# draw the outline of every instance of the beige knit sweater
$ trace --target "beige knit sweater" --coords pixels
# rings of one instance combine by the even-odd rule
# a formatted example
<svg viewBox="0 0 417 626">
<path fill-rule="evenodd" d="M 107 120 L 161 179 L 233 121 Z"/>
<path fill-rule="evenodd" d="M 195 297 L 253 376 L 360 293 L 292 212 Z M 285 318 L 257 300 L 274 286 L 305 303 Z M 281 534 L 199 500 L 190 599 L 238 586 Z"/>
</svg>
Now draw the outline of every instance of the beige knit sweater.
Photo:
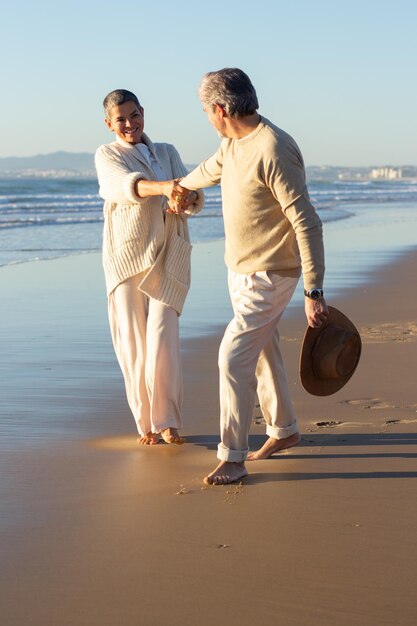
<svg viewBox="0 0 417 626">
<path fill-rule="evenodd" d="M 191 247 L 186 217 L 165 213 L 166 200 L 160 196 L 141 198 L 137 197 L 134 190 L 135 182 L 140 179 L 155 180 L 155 175 L 149 164 L 135 146 L 119 140 L 99 147 L 94 156 L 99 183 L 99 192 L 104 201 L 103 264 L 108 295 L 122 282 L 132 276 L 144 272 L 139 288 L 150 296 L 165 303 L 181 313 L 190 283 L 190 263 Z M 166 180 L 183 176 L 188 173 L 173 145 L 161 143 L 153 144 L 145 134 L 144 141 L 166 174 Z M 198 199 L 187 211 L 192 214 L 200 211 L 204 203 L 203 193 L 198 191 Z"/>
<path fill-rule="evenodd" d="M 223 139 L 218 152 L 185 177 L 180 183 L 189 189 L 198 189 L 221 183 L 225 236 L 225 261 L 228 268 L 240 273 L 250 273 L 263 270 L 272 270 L 283 275 L 299 276 L 302 266 L 305 289 L 322 288 L 324 275 L 324 254 L 321 221 L 309 199 L 302 156 L 296 143 L 291 137 L 262 116 L 260 123 L 250 135 L 239 140 Z"/>
</svg>

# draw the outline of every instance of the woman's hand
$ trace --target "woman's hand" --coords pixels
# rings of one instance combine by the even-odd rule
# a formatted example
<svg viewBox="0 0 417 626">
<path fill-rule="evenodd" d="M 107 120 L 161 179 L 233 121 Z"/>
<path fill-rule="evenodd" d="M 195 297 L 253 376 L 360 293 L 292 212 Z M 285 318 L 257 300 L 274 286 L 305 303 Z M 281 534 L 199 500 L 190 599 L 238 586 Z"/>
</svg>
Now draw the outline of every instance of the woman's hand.
<svg viewBox="0 0 417 626">
<path fill-rule="evenodd" d="M 168 207 L 167 212 L 177 214 L 182 214 L 188 207 L 191 202 L 190 196 L 195 193 L 179 185 L 180 178 L 172 181 L 168 181 L 173 184 L 167 187 L 167 191 L 166 195 L 168 199 Z"/>
</svg>

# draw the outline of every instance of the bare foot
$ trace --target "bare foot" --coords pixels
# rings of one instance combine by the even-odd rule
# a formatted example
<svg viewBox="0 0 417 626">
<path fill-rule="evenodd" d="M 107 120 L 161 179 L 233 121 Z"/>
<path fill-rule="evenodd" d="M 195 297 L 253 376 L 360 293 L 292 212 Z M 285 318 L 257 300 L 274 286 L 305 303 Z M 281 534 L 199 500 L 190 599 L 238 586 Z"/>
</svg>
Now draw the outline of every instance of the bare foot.
<svg viewBox="0 0 417 626">
<path fill-rule="evenodd" d="M 214 471 L 204 478 L 204 483 L 211 485 L 222 485 L 235 482 L 245 477 L 248 473 L 243 462 L 240 463 L 223 461 L 216 467 Z"/>
<path fill-rule="evenodd" d="M 159 440 L 159 434 L 150 432 L 146 434 L 146 435 L 138 437 L 137 442 L 138 444 L 143 445 L 154 445 L 158 444 Z"/>
<path fill-rule="evenodd" d="M 173 444 L 182 445 L 185 441 L 185 439 L 179 436 L 177 429 L 173 428 L 168 428 L 161 431 L 161 436 L 165 442 L 169 444 Z"/>
<path fill-rule="evenodd" d="M 283 450 L 296 446 L 301 440 L 300 433 L 296 433 L 285 438 L 280 439 L 276 439 L 270 436 L 263 446 L 257 451 L 248 454 L 247 461 L 266 459 L 269 458 L 274 454 Z"/>
</svg>

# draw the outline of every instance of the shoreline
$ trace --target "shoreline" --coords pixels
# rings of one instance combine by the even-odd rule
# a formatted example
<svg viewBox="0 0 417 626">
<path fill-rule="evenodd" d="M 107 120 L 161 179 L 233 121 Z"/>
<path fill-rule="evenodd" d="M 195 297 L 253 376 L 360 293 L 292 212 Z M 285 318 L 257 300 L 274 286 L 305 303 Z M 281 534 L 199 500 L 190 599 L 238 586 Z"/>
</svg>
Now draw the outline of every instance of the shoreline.
<svg viewBox="0 0 417 626">
<path fill-rule="evenodd" d="M 0 333 L 4 355 L 0 388 L 4 412 L 11 410 L 14 418 L 0 421 L 2 449 L 41 444 L 44 437 L 77 436 L 77 427 L 81 434 L 100 427 L 100 412 L 111 415 L 112 411 L 123 412 L 125 424 L 129 427 L 130 413 L 124 398 L 124 386 L 112 347 L 108 326 L 105 290 L 101 264 L 101 253 L 92 253 L 14 265 L 0 270 L 0 287 L 5 297 L 5 304 L 0 311 Z M 180 323 L 181 349 L 184 356 L 195 351 L 195 346 L 208 344 L 214 339 L 218 344 L 232 313 L 227 290 L 227 271 L 223 259 L 224 240 L 194 244 L 193 257 L 192 284 Z M 376 254 L 376 261 L 358 272 L 357 268 L 368 260 L 368 254 L 356 250 L 356 265 L 352 270 L 353 280 L 346 281 L 346 271 L 336 255 L 331 255 L 332 268 L 327 273 L 329 285 L 325 292 L 327 302 L 335 306 L 339 301 L 346 304 L 347 315 L 351 298 L 361 297 L 375 284 L 392 287 L 386 277 L 390 267 L 402 264 L 416 249 L 405 245 L 402 250 L 395 249 Z M 303 326 L 304 319 L 302 284 L 302 279 L 282 320 L 283 328 L 295 321 Z M 40 410 L 46 419 L 42 425 L 36 416 Z M 22 434 L 22 419 L 29 429 Z M 98 405 L 92 411 L 92 396 Z M 59 412 L 59 419 L 48 420 Z M 378 317 L 381 313 L 376 309 L 373 314 Z M 106 428 L 113 422 L 105 420 Z M 22 375 L 25 383 L 21 390 Z M 74 412 L 79 413 L 74 420 Z"/>
<path fill-rule="evenodd" d="M 0 287 L 5 295 L 5 304 L 0 311 L 0 334 L 4 354 L 0 392 L 5 413 L 10 409 L 15 417 L 0 421 L 2 449 L 41 444 L 44 437 L 77 436 L 77 427 L 81 434 L 100 427 L 100 412 L 111 415 L 113 411 L 123 411 L 125 424 L 129 427 L 130 413 L 124 398 L 124 386 L 112 346 L 108 327 L 106 297 L 101 265 L 101 254 L 95 253 L 14 265 L 0 270 Z M 223 261 L 223 240 L 194 245 L 192 284 L 180 323 L 181 348 L 183 355 L 195 351 L 194 346 L 205 345 L 214 339 L 218 343 L 232 314 L 227 288 L 227 271 Z M 351 295 L 365 294 L 373 282 L 383 286 L 388 268 L 400 264 L 413 253 L 413 248 L 405 247 L 399 251 L 389 251 L 377 255 L 376 267 L 371 265 L 355 277 L 347 285 L 344 268 L 334 257 L 326 297 L 327 302 L 336 306 L 339 301 L 346 303 L 348 313 Z M 302 280 L 282 320 L 283 327 L 295 321 L 303 327 L 304 320 Z M 356 266 L 364 263 L 367 257 L 360 253 L 356 259 Z M 39 408 L 46 419 L 43 425 L 38 421 Z M 21 420 L 25 421 L 28 431 L 22 434 Z M 94 396 L 98 408 L 92 410 L 91 401 Z M 21 389 L 21 376 L 29 384 Z M 49 420 L 58 410 L 61 418 Z M 74 420 L 74 411 L 79 413 Z"/>
</svg>

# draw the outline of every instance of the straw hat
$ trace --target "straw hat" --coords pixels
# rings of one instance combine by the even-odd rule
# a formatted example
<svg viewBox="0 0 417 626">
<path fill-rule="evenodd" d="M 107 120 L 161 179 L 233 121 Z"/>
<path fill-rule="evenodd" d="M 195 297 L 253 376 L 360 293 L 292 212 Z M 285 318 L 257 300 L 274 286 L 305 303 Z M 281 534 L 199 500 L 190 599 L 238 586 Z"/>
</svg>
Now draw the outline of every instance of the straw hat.
<svg viewBox="0 0 417 626">
<path fill-rule="evenodd" d="M 329 315 L 325 322 L 318 328 L 308 327 L 304 336 L 300 359 L 300 376 L 302 384 L 307 391 L 313 395 L 322 396 L 330 395 L 336 392 L 346 384 L 353 374 L 358 364 L 361 352 L 361 339 L 359 333 L 352 322 L 342 313 L 334 307 L 329 306 Z"/>
</svg>

